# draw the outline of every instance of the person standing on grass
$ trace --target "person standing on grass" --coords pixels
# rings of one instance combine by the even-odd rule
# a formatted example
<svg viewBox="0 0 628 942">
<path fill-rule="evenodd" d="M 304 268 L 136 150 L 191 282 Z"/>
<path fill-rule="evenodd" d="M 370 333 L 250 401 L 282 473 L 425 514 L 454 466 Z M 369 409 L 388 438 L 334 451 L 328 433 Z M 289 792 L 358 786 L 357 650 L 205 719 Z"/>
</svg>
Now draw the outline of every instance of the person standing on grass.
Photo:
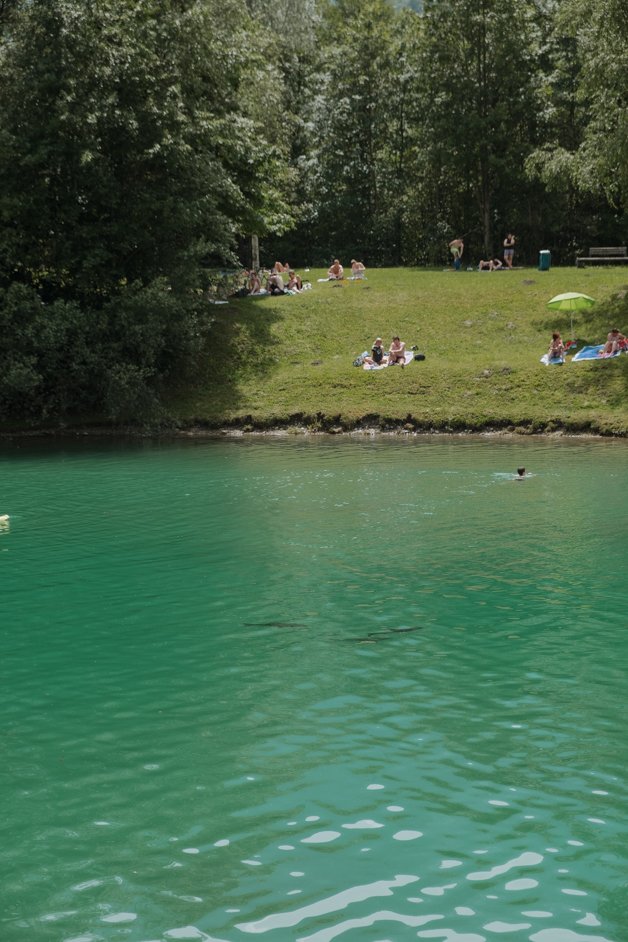
<svg viewBox="0 0 628 942">
<path fill-rule="evenodd" d="M 512 269 L 514 256 L 515 237 L 513 233 L 508 233 L 503 242 L 504 250 L 504 261 L 506 266 Z"/>
<path fill-rule="evenodd" d="M 459 237 L 452 240 L 449 244 L 449 248 L 453 258 L 453 265 L 455 270 L 458 271 L 461 269 L 461 261 L 464 249 L 464 243 L 463 238 Z"/>
</svg>

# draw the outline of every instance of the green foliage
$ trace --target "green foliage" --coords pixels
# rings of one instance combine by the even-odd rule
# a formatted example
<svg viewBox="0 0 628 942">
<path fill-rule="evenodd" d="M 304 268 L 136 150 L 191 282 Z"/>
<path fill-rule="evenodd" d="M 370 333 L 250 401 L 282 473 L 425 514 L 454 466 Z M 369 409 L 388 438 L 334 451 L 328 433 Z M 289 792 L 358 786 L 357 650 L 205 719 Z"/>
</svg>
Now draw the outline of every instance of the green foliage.
<svg viewBox="0 0 628 942">
<path fill-rule="evenodd" d="M 206 287 L 208 261 L 233 261 L 238 232 L 285 231 L 292 219 L 289 202 L 281 195 L 291 176 L 288 167 L 289 145 L 271 144 L 264 134 L 276 130 L 265 123 L 260 107 L 262 61 L 238 0 L 151 0 L 142 4 L 103 0 L 91 5 L 72 0 L 22 1 L 3 18 L 0 51 L 0 284 L 4 287 L 2 316 L 15 352 L 3 378 L 2 399 L 7 414 L 49 418 L 81 409 L 118 416 L 154 406 L 160 387 L 192 360 L 203 314 L 197 293 Z"/>
</svg>

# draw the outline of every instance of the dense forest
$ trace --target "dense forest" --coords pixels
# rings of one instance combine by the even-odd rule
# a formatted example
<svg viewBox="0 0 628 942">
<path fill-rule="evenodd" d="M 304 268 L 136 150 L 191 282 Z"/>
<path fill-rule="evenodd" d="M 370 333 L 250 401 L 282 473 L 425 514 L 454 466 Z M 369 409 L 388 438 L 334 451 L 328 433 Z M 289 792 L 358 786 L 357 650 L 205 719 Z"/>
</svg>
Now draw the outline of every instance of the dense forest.
<svg viewBox="0 0 628 942">
<path fill-rule="evenodd" d="M 295 265 L 326 264 L 335 255 L 377 265 L 443 265 L 449 240 L 462 235 L 474 256 L 494 253 L 508 230 L 517 232 L 519 259 L 533 261 L 539 248 L 550 248 L 554 261 L 568 264 L 589 244 L 626 244 L 628 192 L 628 22 L 624 0 L 427 0 L 401 3 L 388 0 L 116 0 L 0 0 L 0 320 L 5 357 L 0 386 L 0 415 L 5 422 L 95 414 L 120 419 L 159 412 L 160 388 L 191 370 L 211 323 L 204 292 L 215 268 L 249 263 L 250 237 L 259 236 L 263 263 L 286 257 Z"/>
</svg>

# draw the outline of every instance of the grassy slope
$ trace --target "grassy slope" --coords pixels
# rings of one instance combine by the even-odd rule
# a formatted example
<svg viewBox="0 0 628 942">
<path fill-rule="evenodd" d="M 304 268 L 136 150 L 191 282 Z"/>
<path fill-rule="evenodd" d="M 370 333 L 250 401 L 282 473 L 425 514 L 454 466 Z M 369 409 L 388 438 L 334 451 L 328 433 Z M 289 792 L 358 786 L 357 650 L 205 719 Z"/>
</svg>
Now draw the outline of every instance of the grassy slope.
<svg viewBox="0 0 628 942">
<path fill-rule="evenodd" d="M 544 272 L 528 269 L 491 273 L 390 269 L 372 270 L 366 283 L 317 284 L 321 271 L 309 272 L 314 290 L 293 297 L 244 299 L 216 308 L 221 349 L 207 360 L 208 368 L 195 387 L 181 392 L 170 405 L 183 422 L 222 425 L 250 423 L 263 427 L 295 423 L 314 426 L 393 425 L 410 422 L 416 427 L 474 429 L 511 426 L 537 430 L 562 427 L 628 435 L 628 356 L 597 363 L 568 363 L 562 367 L 544 367 L 538 360 L 548 347 L 551 331 L 558 328 L 565 339 L 571 336 L 569 313 L 549 311 L 546 303 L 554 294 L 580 290 L 598 299 L 595 308 L 574 314 L 574 332 L 580 344 L 601 342 L 617 317 L 618 303 L 628 312 L 628 304 L 617 299 L 628 284 L 628 269 L 601 268 L 580 270 L 563 268 Z M 426 354 L 426 361 L 373 373 L 352 367 L 352 360 L 380 334 L 387 345 L 394 332 Z M 628 334 L 628 322 L 615 325 Z"/>
</svg>

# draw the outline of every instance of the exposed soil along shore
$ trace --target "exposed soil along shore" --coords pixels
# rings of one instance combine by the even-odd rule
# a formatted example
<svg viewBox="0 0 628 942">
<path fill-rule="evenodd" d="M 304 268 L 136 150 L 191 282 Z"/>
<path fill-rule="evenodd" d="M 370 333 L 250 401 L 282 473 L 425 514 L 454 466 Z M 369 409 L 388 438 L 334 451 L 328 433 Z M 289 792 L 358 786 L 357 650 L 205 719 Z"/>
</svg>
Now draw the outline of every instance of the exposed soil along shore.
<svg viewBox="0 0 628 942">
<path fill-rule="evenodd" d="M 89 438 L 134 439 L 221 438 L 311 436 L 315 435 L 394 436 L 450 435 L 455 436 L 506 436 L 585 437 L 605 439 L 628 439 L 628 429 L 598 429 L 594 424 L 552 421 L 546 423 L 530 420 L 515 425 L 507 419 L 479 426 L 463 420 L 438 424 L 416 420 L 409 416 L 398 420 L 370 416 L 363 422 L 347 422 L 338 416 L 329 417 L 322 415 L 307 417 L 300 415 L 293 420 L 283 423 L 271 422 L 254 422 L 248 417 L 225 424 L 204 423 L 130 426 L 89 426 L 18 429 L 0 432 L 0 440 Z"/>
</svg>

